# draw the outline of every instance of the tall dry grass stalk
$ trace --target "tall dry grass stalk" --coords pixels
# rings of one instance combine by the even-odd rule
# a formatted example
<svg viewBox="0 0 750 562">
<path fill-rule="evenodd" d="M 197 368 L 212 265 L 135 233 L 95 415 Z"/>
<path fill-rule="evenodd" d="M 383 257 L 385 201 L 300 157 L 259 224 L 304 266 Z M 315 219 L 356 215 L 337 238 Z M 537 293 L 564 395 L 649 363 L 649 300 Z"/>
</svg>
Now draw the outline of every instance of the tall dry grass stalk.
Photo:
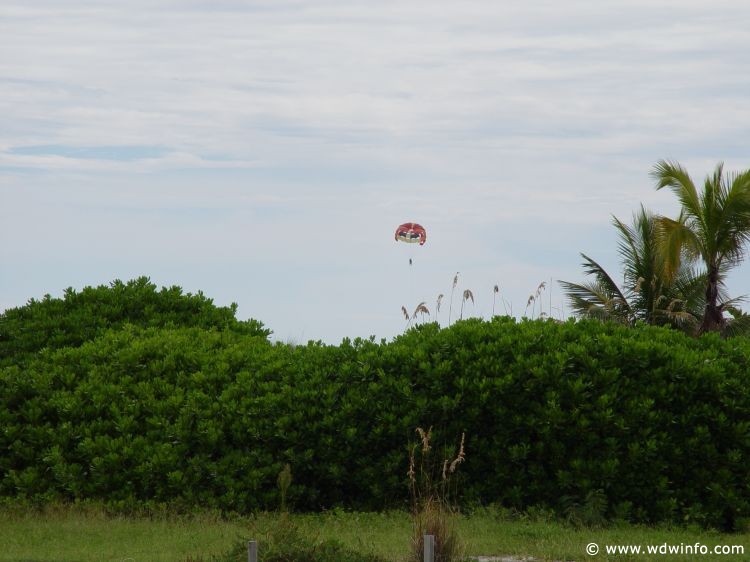
<svg viewBox="0 0 750 562">
<path fill-rule="evenodd" d="M 404 317 L 407 322 L 405 329 L 405 331 L 408 330 L 413 321 L 416 326 L 416 320 L 418 315 L 421 315 L 422 321 L 424 322 L 424 316 L 430 316 L 430 312 L 424 301 L 417 305 L 413 313 L 409 313 L 405 306 L 402 305 L 401 310 Z"/>
<path fill-rule="evenodd" d="M 458 451 L 453 458 L 446 458 L 437 466 L 432 462 L 431 451 L 432 428 L 426 431 L 417 427 L 416 432 L 419 437 L 419 442 L 411 446 L 410 451 L 408 475 L 410 482 L 413 528 L 410 562 L 422 562 L 424 554 L 424 535 L 433 535 L 435 539 L 435 562 L 452 562 L 462 559 L 464 552 L 457 533 L 455 518 L 457 514 L 456 508 L 451 504 L 451 490 L 452 478 L 460 465 L 465 459 L 465 435 L 462 434 Z"/>
<path fill-rule="evenodd" d="M 449 319 L 448 324 L 449 326 L 451 322 L 452 308 L 452 304 L 454 292 L 456 287 L 458 283 L 458 277 L 460 272 L 456 272 L 455 276 L 454 277 L 452 286 L 450 302 L 449 309 Z"/>
<path fill-rule="evenodd" d="M 415 320 L 418 314 L 422 314 L 422 319 L 424 322 L 424 317 L 425 315 L 429 316 L 430 314 L 429 310 L 426 305 L 426 302 L 422 301 L 424 302 L 419 303 L 415 309 L 412 315 L 412 320 Z"/>
<path fill-rule="evenodd" d="M 528 307 L 535 301 L 535 297 L 534 294 L 531 294 L 528 299 L 527 302 L 527 304 L 524 313 L 524 318 L 526 315 L 527 310 L 528 312 Z M 532 317 L 533 315 L 533 308 L 532 310 Z"/>
<path fill-rule="evenodd" d="M 474 297 L 472 291 L 468 289 L 466 289 L 463 293 L 463 297 L 462 301 L 460 318 L 461 320 L 463 316 L 463 312 L 464 304 L 465 304 L 467 300 L 471 300 L 472 304 L 474 304 Z"/>
<path fill-rule="evenodd" d="M 411 323 L 411 317 L 408 311 L 405 306 L 402 305 L 401 310 L 404 317 L 407 322 L 405 329 L 405 332 L 409 327 Z"/>
<path fill-rule="evenodd" d="M 290 464 L 287 463 L 277 477 L 277 482 L 280 492 L 280 509 L 282 513 L 288 513 L 287 502 L 286 502 L 288 490 L 292 482 L 292 474 Z"/>
<path fill-rule="evenodd" d="M 544 314 L 543 309 L 543 303 L 540 298 L 542 293 L 546 287 L 546 282 L 542 281 L 537 288 L 535 295 L 535 303 L 539 301 L 539 310 L 540 318 Z M 532 314 L 533 316 L 533 311 Z"/>
<path fill-rule="evenodd" d="M 532 312 L 531 319 L 534 319 L 536 316 L 536 303 L 539 302 L 539 313 L 541 318 L 548 315 L 543 311 L 543 303 L 541 300 L 541 296 L 546 287 L 547 283 L 543 281 L 539 285 L 534 293 L 529 296 L 524 314 L 525 318 L 529 306 L 532 306 Z"/>
</svg>

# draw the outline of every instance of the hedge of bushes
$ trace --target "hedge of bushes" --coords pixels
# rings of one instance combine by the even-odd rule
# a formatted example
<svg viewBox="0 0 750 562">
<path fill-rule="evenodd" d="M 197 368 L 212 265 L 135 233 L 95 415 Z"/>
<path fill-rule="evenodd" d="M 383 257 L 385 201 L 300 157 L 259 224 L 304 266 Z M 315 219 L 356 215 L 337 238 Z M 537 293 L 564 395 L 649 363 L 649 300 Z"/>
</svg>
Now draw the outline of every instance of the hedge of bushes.
<svg viewBox="0 0 750 562">
<path fill-rule="evenodd" d="M 340 506 L 366 510 L 403 506 L 407 500 L 408 447 L 417 426 L 436 428 L 435 442 L 454 443 L 466 432 L 466 456 L 459 485 L 465 504 L 496 503 L 521 509 L 542 505 L 563 513 L 591 508 L 604 517 L 643 522 L 688 521 L 729 529 L 746 524 L 750 511 L 750 343 L 747 339 L 691 338 L 662 327 L 626 328 L 592 321 L 560 323 L 497 318 L 492 321 L 465 320 L 443 330 L 434 324 L 423 325 L 392 341 L 346 340 L 336 347 L 313 342 L 303 347 L 269 343 L 265 336 L 219 327 L 143 327 L 126 323 L 76 347 L 44 348 L 20 364 L 5 365 L 0 375 L 0 496 L 38 500 L 98 498 L 119 506 L 169 502 L 239 511 L 278 507 L 277 475 L 287 462 L 295 475 L 288 500 L 298 511 Z"/>
<path fill-rule="evenodd" d="M 220 308 L 200 292 L 195 295 L 186 293 L 178 286 L 159 289 L 146 276 L 124 283 L 119 280 L 97 287 L 87 287 L 78 292 L 71 288 L 65 289 L 63 298 L 56 298 L 46 295 L 40 300 L 32 299 L 24 306 L 6 310 L 0 317 L 0 366 L 18 364 L 43 349 L 55 349 L 78 346 L 97 337 L 108 329 L 115 329 L 127 324 L 143 327 L 192 326 L 227 330 L 248 335 L 268 336 L 271 332 L 264 328 L 262 323 L 255 320 L 241 321 L 236 319 L 237 304 Z"/>
</svg>

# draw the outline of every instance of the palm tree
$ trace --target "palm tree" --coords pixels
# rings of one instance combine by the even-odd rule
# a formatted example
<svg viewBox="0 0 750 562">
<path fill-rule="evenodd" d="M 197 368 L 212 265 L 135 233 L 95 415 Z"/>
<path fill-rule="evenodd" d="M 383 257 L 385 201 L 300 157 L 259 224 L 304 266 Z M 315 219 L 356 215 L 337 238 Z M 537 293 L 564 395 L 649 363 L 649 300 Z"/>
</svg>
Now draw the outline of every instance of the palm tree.
<svg viewBox="0 0 750 562">
<path fill-rule="evenodd" d="M 582 264 L 585 274 L 594 277 L 593 281 L 579 284 L 566 281 L 559 281 L 563 288 L 575 315 L 613 321 L 625 324 L 632 324 L 635 320 L 631 306 L 624 294 L 603 267 L 586 255 L 581 253 L 584 260 Z"/>
<path fill-rule="evenodd" d="M 632 227 L 613 217 L 613 225 L 617 228 L 619 236 L 618 250 L 623 266 L 623 289 L 619 286 L 601 265 L 586 255 L 582 253 L 584 273 L 593 277 L 593 281 L 580 284 L 560 281 L 575 313 L 579 315 L 614 321 L 630 325 L 640 320 L 653 324 L 667 324 L 689 331 L 695 331 L 702 308 L 701 291 L 703 277 L 687 265 L 683 265 L 666 281 L 664 259 L 656 238 L 657 218 L 641 206 L 640 211 L 634 214 Z"/>
<path fill-rule="evenodd" d="M 658 218 L 658 237 L 665 256 L 665 271 L 667 278 L 672 278 L 683 264 L 701 259 L 706 266 L 706 277 L 704 287 L 705 306 L 698 332 L 722 331 L 727 324 L 723 314 L 732 304 L 728 301 L 720 302 L 722 289 L 727 272 L 742 261 L 745 245 L 750 239 L 750 170 L 739 173 L 723 174 L 723 164 L 718 164 L 713 174 L 706 177 L 701 194 L 685 169 L 678 163 L 661 160 L 656 165 L 651 174 L 657 180 L 656 190 L 669 187 L 677 197 L 681 206 L 680 216 L 675 220 L 664 217 Z"/>
</svg>

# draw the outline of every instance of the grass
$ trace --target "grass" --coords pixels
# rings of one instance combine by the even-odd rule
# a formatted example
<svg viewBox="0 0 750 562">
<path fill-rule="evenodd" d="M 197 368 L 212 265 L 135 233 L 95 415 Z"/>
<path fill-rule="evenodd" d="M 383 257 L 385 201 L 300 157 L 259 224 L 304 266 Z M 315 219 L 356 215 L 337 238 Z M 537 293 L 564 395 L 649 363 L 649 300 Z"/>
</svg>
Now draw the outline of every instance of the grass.
<svg viewBox="0 0 750 562">
<path fill-rule="evenodd" d="M 41 511 L 7 508 L 0 509 L 0 561 L 56 562 L 182 562 L 188 557 L 208 559 L 226 552 L 241 539 L 262 537 L 278 523 L 278 514 L 259 514 L 253 517 L 226 519 L 207 513 L 183 516 L 135 517 L 110 517 L 100 508 L 64 507 L 49 507 Z M 497 510 L 486 509 L 457 518 L 458 531 L 470 555 L 508 555 L 531 556 L 544 560 L 591 560 L 646 561 L 659 555 L 587 556 L 585 546 L 592 542 L 604 545 L 652 544 L 690 545 L 700 543 L 711 548 L 715 545 L 743 545 L 747 554 L 734 556 L 666 555 L 670 562 L 750 559 L 750 532 L 731 535 L 693 529 L 620 525 L 595 530 L 572 527 L 561 522 L 527 518 L 506 518 Z M 321 514 L 292 514 L 291 519 L 304 534 L 321 539 L 335 539 L 363 554 L 377 554 L 388 560 L 404 561 L 409 552 L 411 536 L 411 516 L 405 512 L 371 513 L 351 513 L 338 510 Z"/>
<path fill-rule="evenodd" d="M 211 555 L 221 553 L 245 531 L 248 526 L 239 521 L 224 521 L 212 514 L 203 514 L 186 517 L 133 518 L 129 517 L 109 517 L 103 510 L 92 508 L 81 509 L 52 507 L 40 512 L 1 511 L 0 519 L 0 561 L 62 562 L 67 561 L 129 561 L 174 561 L 189 554 Z"/>
<path fill-rule="evenodd" d="M 599 529 L 576 528 L 562 522 L 525 519 L 508 520 L 486 511 L 459 520 L 459 532 L 468 544 L 467 551 L 474 555 L 502 554 L 534 557 L 544 560 L 598 561 L 603 560 L 616 561 L 646 561 L 664 557 L 672 562 L 734 560 L 750 560 L 750 533 L 726 534 L 694 528 L 654 527 L 629 525 L 622 523 Z M 742 545 L 745 549 L 745 556 L 709 555 L 681 555 L 677 554 L 659 555 L 603 555 L 605 545 L 642 545 L 644 552 L 647 545 L 661 545 L 665 543 L 676 546 L 700 543 L 712 549 L 717 545 Z M 602 552 L 597 556 L 589 556 L 586 552 L 586 546 L 591 542 L 598 543 Z"/>
</svg>

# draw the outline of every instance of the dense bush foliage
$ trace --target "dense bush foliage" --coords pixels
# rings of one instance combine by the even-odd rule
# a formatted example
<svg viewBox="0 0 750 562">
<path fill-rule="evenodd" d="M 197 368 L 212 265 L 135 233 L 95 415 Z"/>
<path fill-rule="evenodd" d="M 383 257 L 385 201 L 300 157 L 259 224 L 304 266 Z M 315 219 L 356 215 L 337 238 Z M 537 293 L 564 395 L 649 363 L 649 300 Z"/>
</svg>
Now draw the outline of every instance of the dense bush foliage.
<svg viewBox="0 0 750 562">
<path fill-rule="evenodd" d="M 96 337 L 108 329 L 120 327 L 126 323 L 142 327 L 195 326 L 205 328 L 228 329 L 250 335 L 271 335 L 260 322 L 253 320 L 242 322 L 235 318 L 237 306 L 217 307 L 200 292 L 196 295 L 185 294 L 176 286 L 159 290 L 146 276 L 124 283 L 118 280 L 108 286 L 86 287 L 79 293 L 69 287 L 61 300 L 47 295 L 41 300 L 32 299 L 24 306 L 6 310 L 0 317 L 0 365 L 17 364 L 21 358 L 45 348 L 75 347 Z"/>
<path fill-rule="evenodd" d="M 434 442 L 451 442 L 466 432 L 466 460 L 461 469 L 464 502 L 497 503 L 512 507 L 546 506 L 574 518 L 616 517 L 636 521 L 687 521 L 733 529 L 750 515 L 750 346 L 748 339 L 690 338 L 670 329 L 648 326 L 629 328 L 596 322 L 520 322 L 498 317 L 492 321 L 466 320 L 445 329 L 426 324 L 390 342 L 344 341 L 339 345 L 286 346 L 238 331 L 207 329 L 203 326 L 147 327 L 124 324 L 76 347 L 48 346 L 20 365 L 8 364 L 0 372 L 0 496 L 39 499 L 101 498 L 123 507 L 151 502 L 174 502 L 240 511 L 278 507 L 277 474 L 289 462 L 295 477 L 289 492 L 290 505 L 303 510 L 340 505 L 364 510 L 407 505 L 408 442 L 415 440 L 414 427 L 435 426 Z"/>
</svg>

